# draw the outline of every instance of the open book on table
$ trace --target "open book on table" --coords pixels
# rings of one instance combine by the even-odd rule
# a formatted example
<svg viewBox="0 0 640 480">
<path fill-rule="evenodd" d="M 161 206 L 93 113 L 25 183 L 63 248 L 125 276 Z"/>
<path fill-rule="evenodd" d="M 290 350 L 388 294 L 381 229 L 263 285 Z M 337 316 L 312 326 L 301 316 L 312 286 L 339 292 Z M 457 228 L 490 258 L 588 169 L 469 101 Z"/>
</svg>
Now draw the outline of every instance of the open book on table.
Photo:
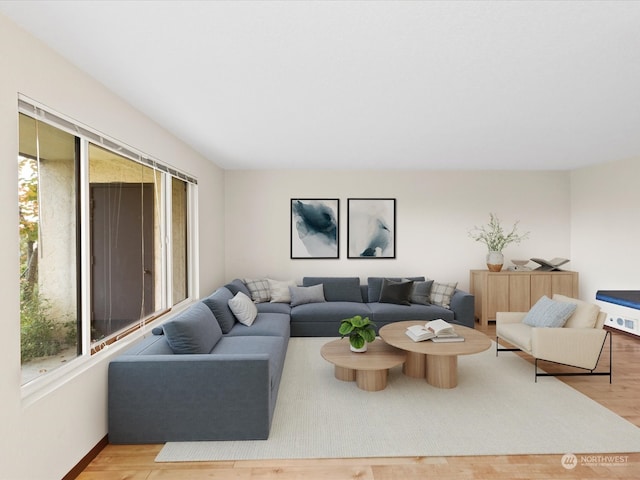
<svg viewBox="0 0 640 480">
<path fill-rule="evenodd" d="M 447 322 L 441 319 L 437 319 L 429 322 L 423 325 L 415 325 L 407 328 L 406 333 L 411 339 L 417 342 L 431 339 L 434 341 L 460 341 L 465 339 L 456 333 L 453 326 Z"/>
</svg>

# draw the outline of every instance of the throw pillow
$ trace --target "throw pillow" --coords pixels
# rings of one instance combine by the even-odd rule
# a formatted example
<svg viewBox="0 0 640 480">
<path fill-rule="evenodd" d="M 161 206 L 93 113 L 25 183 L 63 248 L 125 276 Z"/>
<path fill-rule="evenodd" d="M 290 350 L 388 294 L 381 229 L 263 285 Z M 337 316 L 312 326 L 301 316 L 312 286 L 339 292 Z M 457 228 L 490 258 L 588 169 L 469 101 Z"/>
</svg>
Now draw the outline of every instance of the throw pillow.
<svg viewBox="0 0 640 480">
<path fill-rule="evenodd" d="M 427 280 L 422 275 L 417 277 L 367 277 L 367 294 L 368 302 L 377 302 L 379 301 L 382 288 L 382 283 L 385 278 L 397 282 L 402 281 L 406 281 L 411 280 L 415 282 Z"/>
<path fill-rule="evenodd" d="M 249 297 L 251 297 L 251 293 L 245 284 L 241 279 L 236 279 L 231 282 L 225 285 L 224 286 L 230 290 L 233 295 L 237 294 L 239 291 L 245 294 Z"/>
<path fill-rule="evenodd" d="M 390 303 L 404 305 L 411 305 L 409 300 L 413 287 L 413 281 L 409 280 L 407 281 L 395 282 L 385 278 L 383 279 L 379 302 L 382 303 Z"/>
<path fill-rule="evenodd" d="M 289 288 L 291 299 L 291 307 L 304 304 L 325 302 L 323 283 L 307 287 L 290 286 Z"/>
<path fill-rule="evenodd" d="M 202 301 L 212 312 L 215 318 L 219 324 L 223 333 L 227 333 L 232 329 L 236 322 L 236 319 L 229 307 L 228 302 L 234 296 L 228 288 L 220 287 L 211 295 L 203 299 Z"/>
<path fill-rule="evenodd" d="M 595 304 L 572 298 L 562 295 L 554 294 L 552 299 L 559 302 L 572 303 L 576 305 L 576 310 L 569 317 L 564 325 L 565 328 L 594 328 L 596 324 L 598 316 L 600 312 L 600 307 Z"/>
<path fill-rule="evenodd" d="M 233 298 L 228 301 L 229 307 L 239 322 L 247 326 L 251 326 L 256 318 L 258 313 L 256 305 L 253 302 L 247 295 L 239 291 Z"/>
<path fill-rule="evenodd" d="M 249 291 L 252 299 L 254 303 L 259 303 L 266 302 L 270 301 L 271 295 L 270 296 L 269 284 L 266 279 L 245 279 L 243 280 Z"/>
<path fill-rule="evenodd" d="M 431 304 L 430 297 L 432 286 L 434 282 L 433 280 L 427 280 L 425 281 L 417 281 L 413 283 L 413 288 L 410 297 L 410 302 L 416 304 L 429 305 Z"/>
<path fill-rule="evenodd" d="M 222 337 L 222 332 L 219 325 L 210 309 L 204 303 L 199 302 L 194 305 L 171 320 L 163 324 L 163 328 L 166 339 L 170 347 L 175 354 L 208 354 Z"/>
<path fill-rule="evenodd" d="M 448 309 L 450 308 L 451 298 L 457 286 L 457 282 L 447 283 L 440 283 L 434 281 L 431 288 L 430 297 L 430 302 L 435 305 L 441 306 Z"/>
<path fill-rule="evenodd" d="M 534 305 L 523 319 L 523 323 L 532 327 L 545 327 L 556 328 L 563 327 L 568 318 L 576 309 L 576 304 L 572 303 L 560 302 L 552 300 L 546 296 L 542 296 Z"/>
<path fill-rule="evenodd" d="M 270 302 L 277 303 L 289 303 L 291 300 L 289 289 L 290 286 L 296 286 L 295 281 L 279 281 L 267 278 L 267 281 L 269 286 L 270 294 Z"/>
<path fill-rule="evenodd" d="M 159 327 L 154 327 L 152 330 L 152 334 L 157 336 L 164 335 L 164 331 L 162 326 L 157 326 Z"/>
</svg>

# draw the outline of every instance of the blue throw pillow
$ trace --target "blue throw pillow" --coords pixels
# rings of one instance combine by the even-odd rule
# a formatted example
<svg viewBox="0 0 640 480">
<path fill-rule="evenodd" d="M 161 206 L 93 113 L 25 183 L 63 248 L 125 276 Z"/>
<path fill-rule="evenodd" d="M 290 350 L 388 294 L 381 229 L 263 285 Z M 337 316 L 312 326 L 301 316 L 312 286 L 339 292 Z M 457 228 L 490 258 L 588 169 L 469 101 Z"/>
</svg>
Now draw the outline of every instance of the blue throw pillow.
<svg viewBox="0 0 640 480">
<path fill-rule="evenodd" d="M 221 329 L 224 334 L 228 333 L 232 329 L 236 322 L 236 318 L 228 304 L 229 300 L 234 299 L 234 295 L 227 287 L 221 287 L 208 297 L 203 299 L 202 301 L 211 311 L 220 325 Z"/>
<path fill-rule="evenodd" d="M 219 325 L 210 309 L 204 303 L 199 302 L 191 307 L 163 325 L 164 334 L 171 349 L 175 354 L 208 354 L 222 337 L 222 332 Z"/>
<path fill-rule="evenodd" d="M 543 327 L 558 328 L 563 327 L 567 320 L 573 313 L 576 309 L 577 305 L 573 303 L 560 302 L 549 299 L 547 296 L 542 296 L 534 305 L 527 314 L 523 320 L 524 324 L 534 327 Z"/>
</svg>

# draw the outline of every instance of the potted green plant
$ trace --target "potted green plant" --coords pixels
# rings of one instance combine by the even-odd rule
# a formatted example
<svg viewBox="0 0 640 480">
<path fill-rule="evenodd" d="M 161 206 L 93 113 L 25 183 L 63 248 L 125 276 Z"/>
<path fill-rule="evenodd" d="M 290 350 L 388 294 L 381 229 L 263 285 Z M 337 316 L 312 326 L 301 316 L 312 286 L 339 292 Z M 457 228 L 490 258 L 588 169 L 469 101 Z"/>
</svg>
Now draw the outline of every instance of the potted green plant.
<svg viewBox="0 0 640 480">
<path fill-rule="evenodd" d="M 476 241 L 483 243 L 487 246 L 488 252 L 486 260 L 489 271 L 501 271 L 504 262 L 504 258 L 502 251 L 506 246 L 512 243 L 519 243 L 528 237 L 529 231 L 518 235 L 517 230 L 519 221 L 515 222 L 510 232 L 506 234 L 501 225 L 499 218 L 494 214 L 490 212 L 490 221 L 487 225 L 479 227 L 475 226 L 469 232 L 469 236 Z"/>
<path fill-rule="evenodd" d="M 376 335 L 374 328 L 376 326 L 368 317 L 356 316 L 342 320 L 339 329 L 340 338 L 349 337 L 350 349 L 355 352 L 365 352 L 367 349 L 367 343 L 374 342 Z"/>
</svg>

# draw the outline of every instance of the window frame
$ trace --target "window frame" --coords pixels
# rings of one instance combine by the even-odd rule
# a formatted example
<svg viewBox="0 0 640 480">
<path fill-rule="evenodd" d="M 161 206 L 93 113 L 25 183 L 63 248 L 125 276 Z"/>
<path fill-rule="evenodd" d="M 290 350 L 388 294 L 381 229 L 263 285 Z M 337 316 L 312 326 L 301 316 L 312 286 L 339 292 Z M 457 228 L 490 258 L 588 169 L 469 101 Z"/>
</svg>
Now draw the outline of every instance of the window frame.
<svg viewBox="0 0 640 480">
<path fill-rule="evenodd" d="M 76 199 L 78 206 L 79 228 L 77 233 L 79 256 L 76 260 L 78 275 L 76 294 L 80 302 L 76 311 L 82 325 L 79 353 L 74 359 L 21 385 L 22 398 L 28 397 L 48 386 L 55 385 L 70 372 L 98 361 L 104 356 L 103 352 L 124 349 L 150 330 L 149 324 L 176 311 L 180 311 L 195 300 L 198 290 L 198 269 L 197 242 L 198 230 L 197 179 L 140 151 L 57 112 L 26 96 L 18 94 L 18 114 L 23 114 L 75 136 L 80 142 L 79 170 L 76 180 L 78 184 Z M 158 280 L 161 284 L 161 300 L 159 308 L 150 315 L 97 342 L 91 342 L 91 288 L 90 209 L 89 148 L 92 143 L 134 162 L 150 167 L 161 174 L 162 201 L 159 210 L 160 238 L 161 250 L 158 254 L 161 267 Z M 186 183 L 186 249 L 187 253 L 186 270 L 186 298 L 173 305 L 172 278 L 173 248 L 172 239 L 171 184 L 174 177 Z"/>
</svg>

